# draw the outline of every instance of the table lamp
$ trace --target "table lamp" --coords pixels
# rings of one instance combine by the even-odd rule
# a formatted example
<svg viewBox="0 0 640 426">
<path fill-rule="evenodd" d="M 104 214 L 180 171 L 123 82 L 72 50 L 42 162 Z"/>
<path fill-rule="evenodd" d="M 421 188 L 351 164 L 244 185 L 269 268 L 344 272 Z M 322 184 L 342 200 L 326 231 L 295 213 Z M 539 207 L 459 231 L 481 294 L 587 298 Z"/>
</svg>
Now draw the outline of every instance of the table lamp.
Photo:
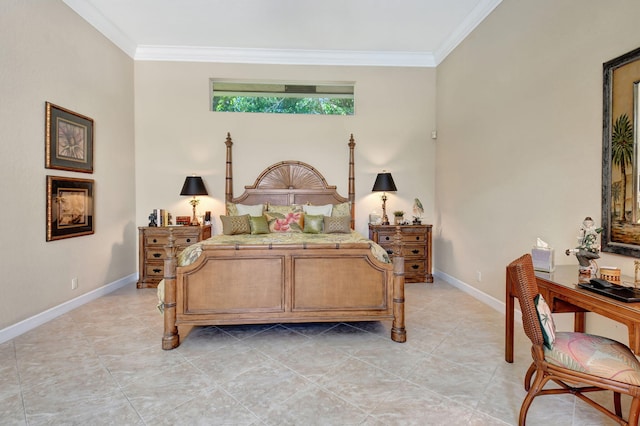
<svg viewBox="0 0 640 426">
<path fill-rule="evenodd" d="M 193 214 L 191 222 L 192 226 L 200 225 L 196 216 L 196 207 L 200 201 L 195 197 L 198 195 L 208 195 L 206 188 L 202 179 L 200 176 L 187 176 L 184 183 L 180 195 L 185 196 L 194 196 L 189 202 L 192 206 L 193 210 Z"/>
<path fill-rule="evenodd" d="M 397 191 L 393 178 L 389 172 L 383 171 L 383 173 L 379 173 L 376 178 L 374 185 L 371 192 L 383 192 L 382 199 L 382 208 L 383 212 L 382 221 L 382 225 L 389 225 L 389 221 L 388 217 L 386 213 L 386 201 L 387 199 L 386 192 L 393 192 Z"/>
</svg>

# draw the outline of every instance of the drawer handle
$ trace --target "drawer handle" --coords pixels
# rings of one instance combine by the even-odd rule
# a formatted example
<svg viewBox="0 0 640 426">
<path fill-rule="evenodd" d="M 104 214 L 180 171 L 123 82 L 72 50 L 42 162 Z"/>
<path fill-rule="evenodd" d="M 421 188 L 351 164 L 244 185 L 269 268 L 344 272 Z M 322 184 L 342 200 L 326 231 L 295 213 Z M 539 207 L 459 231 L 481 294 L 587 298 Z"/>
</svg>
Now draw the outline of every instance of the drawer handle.
<svg viewBox="0 0 640 426">
<path fill-rule="evenodd" d="M 393 255 L 393 251 L 392 249 L 388 249 L 386 250 L 387 254 L 392 255 Z"/>
<path fill-rule="evenodd" d="M 391 237 L 387 236 L 386 235 L 385 240 L 389 241 L 391 239 L 389 238 Z"/>
<path fill-rule="evenodd" d="M 191 240 L 192 239 L 188 238 L 187 237 L 186 242 L 191 242 Z"/>
<path fill-rule="evenodd" d="M 152 270 L 154 271 L 152 272 L 159 273 L 162 271 L 162 270 L 158 268 L 156 268 Z"/>
<path fill-rule="evenodd" d="M 154 252 L 153 257 L 157 258 L 161 257 L 161 254 L 159 253 L 155 253 Z"/>
<path fill-rule="evenodd" d="M 411 252 L 414 254 L 418 254 L 419 252 L 419 250 L 417 249 L 413 249 Z"/>
<path fill-rule="evenodd" d="M 419 241 L 420 240 L 420 236 L 416 236 L 416 241 Z"/>
<path fill-rule="evenodd" d="M 154 238 L 153 241 L 153 243 L 156 243 L 157 241 L 158 240 Z"/>
<path fill-rule="evenodd" d="M 415 269 L 419 269 L 420 266 L 415 264 L 410 266 L 412 267 L 410 268 Z"/>
</svg>

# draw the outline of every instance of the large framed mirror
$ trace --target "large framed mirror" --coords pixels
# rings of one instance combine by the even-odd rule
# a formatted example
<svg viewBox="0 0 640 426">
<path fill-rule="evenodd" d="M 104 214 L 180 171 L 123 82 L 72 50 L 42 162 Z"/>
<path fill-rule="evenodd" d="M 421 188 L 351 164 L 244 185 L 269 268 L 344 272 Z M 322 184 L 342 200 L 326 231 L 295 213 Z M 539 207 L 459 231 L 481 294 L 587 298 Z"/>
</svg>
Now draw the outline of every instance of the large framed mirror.
<svg viewBox="0 0 640 426">
<path fill-rule="evenodd" d="M 603 138 L 602 161 L 603 165 L 602 180 L 602 251 L 636 257 L 640 257 L 640 142 L 637 130 L 640 119 L 640 47 L 603 64 Z"/>
</svg>

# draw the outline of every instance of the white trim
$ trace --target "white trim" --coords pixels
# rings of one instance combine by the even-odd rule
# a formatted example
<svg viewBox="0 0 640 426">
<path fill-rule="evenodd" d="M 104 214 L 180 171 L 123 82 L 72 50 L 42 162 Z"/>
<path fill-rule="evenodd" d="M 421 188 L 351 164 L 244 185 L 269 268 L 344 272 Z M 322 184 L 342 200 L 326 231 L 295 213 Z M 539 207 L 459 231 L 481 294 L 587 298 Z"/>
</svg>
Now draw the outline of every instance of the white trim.
<svg viewBox="0 0 640 426">
<path fill-rule="evenodd" d="M 441 279 L 489 306 L 502 314 L 506 314 L 506 303 L 482 292 L 476 288 L 449 275 L 441 271 L 435 270 L 434 272 L 434 276 Z M 521 313 L 516 305 L 514 313 L 515 322 L 521 323 Z"/>
<path fill-rule="evenodd" d="M 501 0 L 482 0 L 465 19 L 461 25 L 457 27 L 454 31 L 442 44 L 436 51 L 434 57 L 436 64 L 440 64 L 481 22 L 503 1 Z"/>
<path fill-rule="evenodd" d="M 98 298 L 110 293 L 120 288 L 133 283 L 137 281 L 138 275 L 139 274 L 135 273 L 77 297 L 10 326 L 0 330 L 0 343 L 3 343 L 29 331 L 56 318 L 57 317 Z"/>
<path fill-rule="evenodd" d="M 231 63 L 264 64 L 307 65 L 394 66 L 417 67 L 435 67 L 436 64 L 432 52 L 395 52 L 387 51 L 381 52 L 361 51 L 317 50 L 236 48 L 208 47 L 173 46 L 139 45 L 136 50 L 134 60 L 147 61 L 177 61 Z"/>
<path fill-rule="evenodd" d="M 63 0 L 63 2 L 87 22 L 128 55 L 133 58 L 135 54 L 136 47 L 136 43 L 131 39 L 108 19 L 88 1 L 84 0 Z"/>
</svg>

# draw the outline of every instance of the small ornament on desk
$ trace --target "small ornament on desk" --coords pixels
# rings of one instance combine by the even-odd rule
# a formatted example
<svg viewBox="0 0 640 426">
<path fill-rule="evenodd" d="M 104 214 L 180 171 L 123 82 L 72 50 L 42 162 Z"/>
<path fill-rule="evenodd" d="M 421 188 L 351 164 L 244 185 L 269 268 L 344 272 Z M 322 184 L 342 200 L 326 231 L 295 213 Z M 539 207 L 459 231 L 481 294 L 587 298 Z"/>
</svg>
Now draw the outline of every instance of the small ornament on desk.
<svg viewBox="0 0 640 426">
<path fill-rule="evenodd" d="M 413 224 L 416 225 L 420 225 L 421 223 L 421 218 L 424 212 L 424 210 L 423 206 L 421 202 L 418 198 L 415 198 L 414 201 L 413 210 L 414 214 L 413 219 Z"/>
<path fill-rule="evenodd" d="M 405 215 L 404 211 L 398 210 L 399 211 L 394 211 L 394 225 L 400 225 L 403 221 L 404 213 Z"/>
<path fill-rule="evenodd" d="M 149 227 L 157 227 L 157 217 L 155 211 L 151 213 L 148 218 L 149 220 Z"/>
<path fill-rule="evenodd" d="M 602 228 L 596 228 L 592 217 L 586 217 L 580 226 L 577 238 L 578 242 L 578 246 L 573 249 L 567 249 L 564 254 L 568 255 L 575 254 L 579 264 L 579 282 L 587 282 L 592 278 L 597 278 L 598 274 L 598 266 L 595 260 L 599 258 L 600 245 L 598 243 L 598 235 L 602 232 Z"/>
</svg>

